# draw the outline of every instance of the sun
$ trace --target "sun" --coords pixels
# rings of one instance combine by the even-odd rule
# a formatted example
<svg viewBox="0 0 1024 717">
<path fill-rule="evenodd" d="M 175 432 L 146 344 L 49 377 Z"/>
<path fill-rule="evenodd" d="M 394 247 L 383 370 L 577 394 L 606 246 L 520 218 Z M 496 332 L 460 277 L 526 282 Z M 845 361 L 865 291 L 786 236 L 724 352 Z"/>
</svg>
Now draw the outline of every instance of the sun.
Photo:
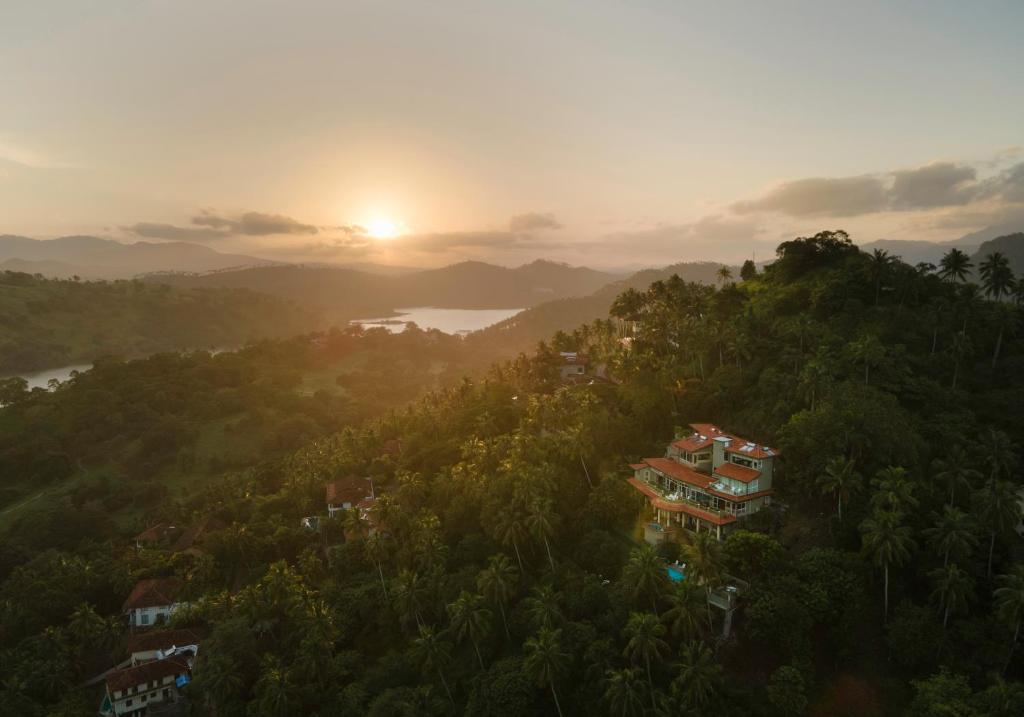
<svg viewBox="0 0 1024 717">
<path fill-rule="evenodd" d="M 388 217 L 380 216 L 371 219 L 363 224 L 369 237 L 380 239 L 391 239 L 399 235 L 403 232 L 403 226 L 398 222 Z"/>
</svg>

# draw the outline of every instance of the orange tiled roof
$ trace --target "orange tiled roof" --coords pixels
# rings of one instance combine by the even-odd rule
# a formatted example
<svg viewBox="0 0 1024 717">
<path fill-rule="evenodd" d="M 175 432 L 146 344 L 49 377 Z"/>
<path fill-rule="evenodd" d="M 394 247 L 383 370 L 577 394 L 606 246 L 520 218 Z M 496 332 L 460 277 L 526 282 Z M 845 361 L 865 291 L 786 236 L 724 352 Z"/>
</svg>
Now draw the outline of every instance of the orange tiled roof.
<svg viewBox="0 0 1024 717">
<path fill-rule="evenodd" d="M 328 504 L 340 505 L 346 502 L 354 505 L 370 495 L 369 481 L 365 478 L 354 475 L 350 475 L 342 479 L 337 480 L 327 485 L 326 490 L 326 500 Z"/>
<path fill-rule="evenodd" d="M 149 683 L 154 680 L 161 680 L 166 677 L 187 673 L 191 670 L 185 659 L 175 656 L 162 660 L 150 661 L 137 666 L 111 672 L 106 677 L 106 684 L 109 691 L 114 692 Z"/>
<path fill-rule="evenodd" d="M 757 470 L 743 466 L 728 461 L 712 469 L 715 474 L 731 479 L 738 480 L 745 483 L 749 483 L 754 480 L 760 477 L 761 472 Z"/>
<path fill-rule="evenodd" d="M 655 469 L 669 477 L 702 488 L 706 488 L 712 481 L 711 477 L 688 467 L 670 459 L 658 457 L 659 458 L 646 458 L 642 460 L 648 466 Z"/>
<path fill-rule="evenodd" d="M 181 584 L 178 578 L 159 578 L 142 580 L 137 583 L 122 607 L 122 612 L 140 608 L 161 606 L 174 604 L 181 589 Z"/>
<path fill-rule="evenodd" d="M 713 424 L 703 423 L 693 423 L 689 426 L 698 434 L 706 436 L 709 441 L 722 436 L 731 440 L 724 450 L 740 455 L 753 458 L 770 458 L 780 455 L 780 450 L 757 444 L 724 431 Z"/>
</svg>

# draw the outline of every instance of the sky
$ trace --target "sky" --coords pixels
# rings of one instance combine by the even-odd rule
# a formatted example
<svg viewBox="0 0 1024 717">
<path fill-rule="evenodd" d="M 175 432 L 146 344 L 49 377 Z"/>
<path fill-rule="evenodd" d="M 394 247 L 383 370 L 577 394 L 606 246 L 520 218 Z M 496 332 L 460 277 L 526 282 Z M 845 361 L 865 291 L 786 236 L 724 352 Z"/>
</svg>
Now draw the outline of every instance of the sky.
<svg viewBox="0 0 1024 717">
<path fill-rule="evenodd" d="M 634 268 L 682 261 L 768 259 L 780 241 L 826 229 L 846 229 L 859 244 L 881 238 L 943 241 L 992 225 L 1024 228 L 1024 2 L 781 2 L 424 1 L 2 0 L 0 4 L 0 232 L 38 237 L 90 234 L 126 241 L 189 241 L 278 260 L 435 266 L 471 258 L 512 265 L 545 258 L 603 268 Z"/>
</svg>

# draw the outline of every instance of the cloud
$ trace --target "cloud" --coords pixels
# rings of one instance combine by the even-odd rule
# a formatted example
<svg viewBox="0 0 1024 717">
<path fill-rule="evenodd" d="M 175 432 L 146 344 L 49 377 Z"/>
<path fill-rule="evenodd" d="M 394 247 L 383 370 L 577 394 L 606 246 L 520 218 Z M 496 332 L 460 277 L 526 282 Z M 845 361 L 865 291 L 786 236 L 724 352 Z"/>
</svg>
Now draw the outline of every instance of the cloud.
<svg viewBox="0 0 1024 717">
<path fill-rule="evenodd" d="M 709 215 L 691 223 L 661 225 L 645 229 L 607 234 L 586 245 L 596 249 L 612 249 L 622 252 L 628 252 L 631 257 L 663 265 L 685 260 L 711 260 L 734 261 L 749 257 L 753 251 L 774 251 L 775 242 L 762 237 L 767 231 L 754 221 L 718 215 Z"/>
<path fill-rule="evenodd" d="M 343 236 L 343 237 L 326 238 L 300 244 L 293 244 L 261 249 L 263 253 L 292 257 L 346 259 L 363 257 L 378 252 L 380 248 L 379 243 L 364 237 Z"/>
<path fill-rule="evenodd" d="M 881 179 L 872 175 L 840 178 L 811 178 L 785 182 L 773 188 L 759 199 L 736 202 L 730 207 L 738 214 L 748 214 L 758 212 L 776 212 L 797 217 L 827 216 L 840 217 L 852 216 L 885 210 L 887 203 L 887 194 L 885 185 Z"/>
<path fill-rule="evenodd" d="M 979 187 L 976 181 L 977 173 L 973 167 L 946 162 L 937 162 L 916 169 L 895 171 L 891 173 L 893 181 L 889 194 L 890 208 L 897 210 L 927 209 L 968 204 L 978 195 Z"/>
<path fill-rule="evenodd" d="M 560 229 L 564 226 L 555 218 L 554 214 L 548 213 L 525 213 L 512 216 L 509 222 L 509 228 L 511 232 L 530 232 L 546 230 L 555 230 Z"/>
<path fill-rule="evenodd" d="M 388 243 L 413 251 L 438 252 L 460 249 L 484 249 L 505 248 L 517 245 L 530 244 L 529 238 L 517 233 L 502 231 L 462 231 L 404 235 Z"/>
<path fill-rule="evenodd" d="M 226 233 L 212 229 L 203 228 L 183 227 L 162 223 L 142 222 L 121 228 L 139 237 L 168 240 L 183 241 L 205 241 L 219 239 L 225 237 Z"/>
<path fill-rule="evenodd" d="M 302 223 L 290 217 L 284 215 L 255 212 L 246 212 L 236 218 L 226 217 L 215 213 L 211 210 L 203 210 L 200 214 L 192 218 L 192 224 L 210 227 L 232 234 L 251 236 L 259 236 L 293 234 L 316 234 L 320 229 L 316 226 Z"/>
</svg>

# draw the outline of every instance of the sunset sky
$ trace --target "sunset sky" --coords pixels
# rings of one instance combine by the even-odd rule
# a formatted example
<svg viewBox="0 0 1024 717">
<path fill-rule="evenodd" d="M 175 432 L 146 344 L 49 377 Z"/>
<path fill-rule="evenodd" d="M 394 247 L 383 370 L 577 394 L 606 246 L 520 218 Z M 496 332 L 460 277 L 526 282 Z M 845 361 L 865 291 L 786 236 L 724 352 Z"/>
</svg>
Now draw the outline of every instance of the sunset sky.
<svg viewBox="0 0 1024 717">
<path fill-rule="evenodd" d="M 293 2 L 8 0 L 0 4 L 0 232 L 41 237 L 85 233 L 131 241 L 186 240 L 282 260 L 438 265 L 470 257 L 512 265 L 543 257 L 599 267 L 662 265 L 681 260 L 767 258 L 782 238 L 844 227 L 860 242 L 881 238 L 946 240 L 994 224 L 1024 227 L 1024 2 L 564 2 Z"/>
</svg>

